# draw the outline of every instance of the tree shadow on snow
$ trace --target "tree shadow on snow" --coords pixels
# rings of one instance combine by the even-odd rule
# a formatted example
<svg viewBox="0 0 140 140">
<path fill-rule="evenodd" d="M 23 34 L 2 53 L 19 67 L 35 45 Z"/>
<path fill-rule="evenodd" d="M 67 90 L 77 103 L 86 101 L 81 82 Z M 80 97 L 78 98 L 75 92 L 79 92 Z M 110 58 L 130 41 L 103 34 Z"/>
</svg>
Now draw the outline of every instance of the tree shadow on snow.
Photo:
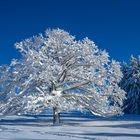
<svg viewBox="0 0 140 140">
<path fill-rule="evenodd" d="M 34 118 L 30 118 L 26 117 L 28 118 L 21 118 L 9 119 L 5 118 L 7 119 L 1 119 L 0 121 L 0 125 L 11 125 L 15 126 L 13 125 L 17 126 L 19 125 L 26 126 L 39 126 L 37 127 L 43 126 L 41 127 L 45 126 L 44 127 L 51 124 L 52 120 L 50 119 L 42 119 Z"/>
<path fill-rule="evenodd" d="M 122 128 L 135 129 L 140 129 L 140 123 L 132 123 L 130 124 L 121 124 L 109 125 L 95 126 L 93 127 L 107 127 L 118 128 Z"/>
<path fill-rule="evenodd" d="M 96 136 L 105 137 L 103 136 L 110 137 L 140 137 L 140 134 L 136 134 L 124 133 L 65 133 L 65 135 L 69 135 L 76 136 L 74 135 L 79 136 Z M 63 135 L 63 133 L 60 134 Z"/>
</svg>

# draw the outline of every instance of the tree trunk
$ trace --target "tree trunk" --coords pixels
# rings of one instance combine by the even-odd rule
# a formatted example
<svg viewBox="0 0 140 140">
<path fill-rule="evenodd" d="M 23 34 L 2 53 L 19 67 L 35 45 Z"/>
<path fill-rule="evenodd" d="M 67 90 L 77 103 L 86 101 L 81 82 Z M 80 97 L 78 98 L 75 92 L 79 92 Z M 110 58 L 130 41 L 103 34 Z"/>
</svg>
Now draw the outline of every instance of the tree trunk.
<svg viewBox="0 0 140 140">
<path fill-rule="evenodd" d="M 58 112 L 58 108 L 57 107 L 53 107 L 53 124 L 55 125 L 59 125 L 60 123 L 60 113 Z"/>
</svg>

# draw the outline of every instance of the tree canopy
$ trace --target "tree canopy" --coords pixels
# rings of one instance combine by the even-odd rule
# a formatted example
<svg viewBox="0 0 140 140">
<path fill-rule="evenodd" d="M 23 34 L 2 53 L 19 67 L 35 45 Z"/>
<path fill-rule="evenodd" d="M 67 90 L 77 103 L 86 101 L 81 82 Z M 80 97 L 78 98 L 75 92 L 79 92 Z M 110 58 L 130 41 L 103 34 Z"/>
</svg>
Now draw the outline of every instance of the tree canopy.
<svg viewBox="0 0 140 140">
<path fill-rule="evenodd" d="M 5 72 L 6 74 L 4 80 L 1 76 L 1 81 L 5 81 L 6 89 L 10 84 L 10 89 L 7 93 L 7 90 L 2 90 L 0 94 L 6 95 L 6 97 L 4 98 L 11 97 L 6 100 L 6 103 L 2 105 L 0 110 L 3 115 L 9 114 L 22 113 L 39 113 L 48 108 L 52 107 L 57 108 L 57 112 L 73 110 L 74 109 L 84 110 L 88 110 L 97 115 L 104 116 L 109 116 L 116 115 L 121 113 L 121 108 L 123 101 L 125 97 L 125 93 L 118 85 L 122 77 L 119 63 L 113 60 L 109 60 L 109 55 L 105 50 L 101 50 L 96 46 L 94 42 L 87 38 L 87 37 L 81 40 L 76 40 L 74 36 L 63 30 L 59 29 L 54 29 L 52 30 L 47 30 L 45 34 L 41 34 L 37 35 L 18 43 L 16 43 L 16 47 L 21 54 L 21 58 L 19 60 L 13 59 L 10 66 L 8 68 L 9 70 Z M 8 75 L 12 72 L 11 76 Z"/>
</svg>

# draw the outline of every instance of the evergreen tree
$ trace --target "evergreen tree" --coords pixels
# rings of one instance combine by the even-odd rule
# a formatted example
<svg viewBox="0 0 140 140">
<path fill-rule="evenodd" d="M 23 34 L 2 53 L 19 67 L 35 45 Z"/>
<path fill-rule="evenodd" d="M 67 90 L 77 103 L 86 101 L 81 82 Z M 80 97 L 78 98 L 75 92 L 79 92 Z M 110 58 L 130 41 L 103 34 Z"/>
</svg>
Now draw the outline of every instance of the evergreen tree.
<svg viewBox="0 0 140 140">
<path fill-rule="evenodd" d="M 130 65 L 125 64 L 124 63 L 122 67 L 123 77 L 120 83 L 120 85 L 126 92 L 126 99 L 124 103 L 124 112 L 128 114 L 140 114 L 140 56 L 137 58 L 133 58 L 135 57 L 131 56 L 130 61 Z"/>
</svg>

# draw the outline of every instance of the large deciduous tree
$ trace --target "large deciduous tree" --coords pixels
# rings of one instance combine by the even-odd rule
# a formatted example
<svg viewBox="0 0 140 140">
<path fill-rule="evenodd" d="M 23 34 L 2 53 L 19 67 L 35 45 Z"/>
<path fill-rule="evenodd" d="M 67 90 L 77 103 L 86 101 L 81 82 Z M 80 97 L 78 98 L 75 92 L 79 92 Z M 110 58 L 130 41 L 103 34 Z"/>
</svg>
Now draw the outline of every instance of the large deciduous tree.
<svg viewBox="0 0 140 140">
<path fill-rule="evenodd" d="M 54 124 L 59 124 L 60 120 L 60 111 L 67 111 L 75 109 L 84 110 L 88 110 L 97 115 L 104 116 L 109 116 L 116 115 L 121 113 L 121 107 L 125 96 L 125 92 L 118 86 L 122 76 L 119 63 L 113 60 L 110 62 L 108 54 L 104 51 L 100 50 L 90 39 L 86 38 L 80 41 L 77 41 L 74 36 L 71 35 L 63 30 L 59 29 L 54 29 L 52 30 L 47 30 L 44 35 L 41 34 L 25 40 L 19 43 L 16 43 L 16 47 L 20 52 L 22 56 L 20 60 L 13 60 L 10 66 L 14 74 L 14 81 L 19 81 L 14 83 L 14 90 L 11 91 L 15 93 L 6 103 L 6 107 L 2 107 L 1 112 L 4 114 L 2 115 L 14 112 L 27 113 L 27 112 L 38 113 L 50 107 L 53 108 L 54 114 Z"/>
<path fill-rule="evenodd" d="M 123 77 L 120 83 L 120 85 L 126 92 L 126 99 L 124 103 L 124 112 L 128 114 L 140 114 L 140 56 L 137 58 L 133 58 L 135 57 L 131 56 L 130 61 L 130 65 L 124 64 L 122 66 L 122 71 L 124 76 Z"/>
</svg>

